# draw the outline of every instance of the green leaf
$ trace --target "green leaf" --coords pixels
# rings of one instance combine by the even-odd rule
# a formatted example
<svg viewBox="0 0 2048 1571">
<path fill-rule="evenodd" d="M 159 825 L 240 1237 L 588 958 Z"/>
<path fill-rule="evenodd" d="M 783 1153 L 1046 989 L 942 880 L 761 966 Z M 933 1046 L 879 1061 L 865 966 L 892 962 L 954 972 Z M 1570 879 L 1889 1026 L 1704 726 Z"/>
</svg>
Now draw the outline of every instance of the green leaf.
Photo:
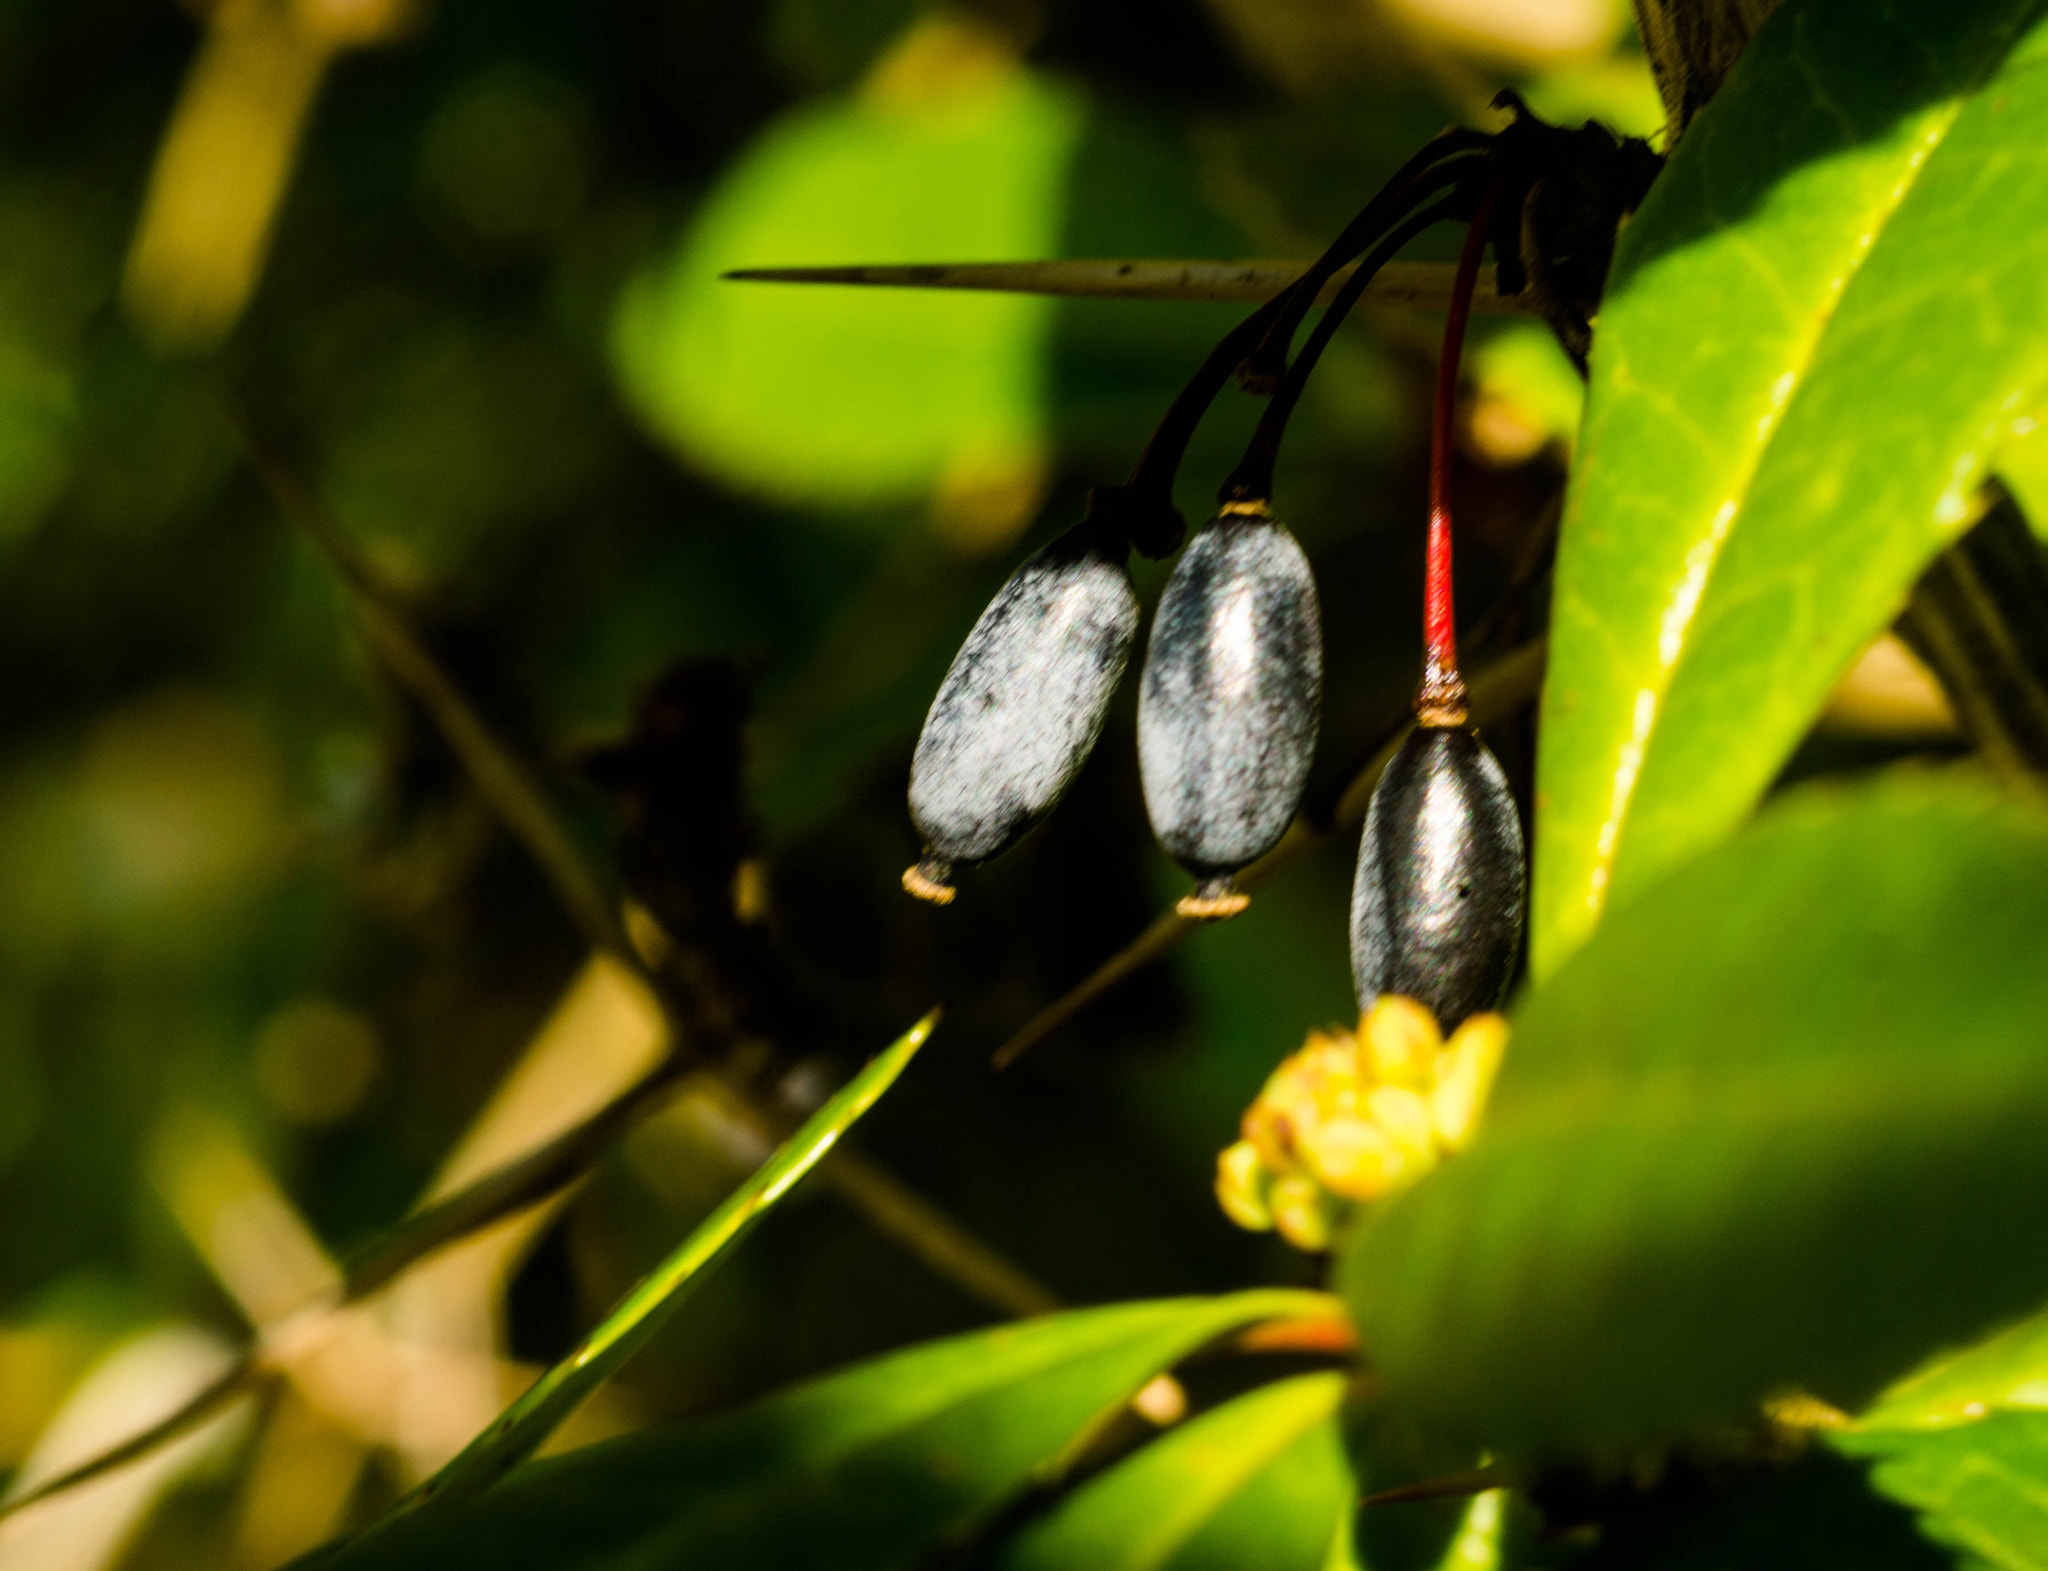
<svg viewBox="0 0 2048 1571">
<path fill-rule="evenodd" d="M 424 1507 L 441 1508 L 476 1495 L 533 1454 L 571 1411 L 647 1342 L 714 1265 L 817 1165 L 890 1087 L 930 1035 L 939 1015 L 935 1009 L 876 1057 L 826 1103 L 612 1310 L 571 1352 L 544 1373 L 499 1418 L 396 1508 L 399 1516 Z"/>
<path fill-rule="evenodd" d="M 1335 1306 L 1320 1294 L 1274 1291 L 1121 1305 L 1053 1316 L 945 1340 L 875 1360 L 734 1413 L 613 1440 L 526 1467 L 473 1501 L 388 1523 L 342 1550 L 333 1566 L 434 1571 L 451 1564 L 617 1571 L 704 1565 L 727 1571 L 828 1565 L 839 1571 L 896 1566 L 977 1520 L 1051 1466 L 1101 1416 L 1127 1400 L 1154 1374 L 1216 1337 L 1254 1321 L 1289 1316 L 1327 1317 Z"/>
<path fill-rule="evenodd" d="M 1975 1420 L 1994 1410 L 2012 1408 L 2048 1408 L 2048 1313 L 2034 1315 L 1972 1346 L 1938 1355 L 1887 1389 L 1857 1423 L 1861 1430 L 1934 1428 Z"/>
<path fill-rule="evenodd" d="M 1851 1457 L 1874 1460 L 1874 1488 L 1920 1513 L 1928 1537 L 1968 1551 L 1997 1567 L 2048 1571 L 2048 1411 L 2048 1325 L 2048 1311 L 2029 1317 L 1972 1346 L 1942 1353 L 1887 1389 L 1851 1430 L 1829 1436 L 1836 1449 Z"/>
<path fill-rule="evenodd" d="M 1318 1373 L 1280 1381 L 1224 1404 L 1154 1441 L 1062 1502 L 1050 1515 L 1021 1534 L 1001 1560 L 1007 1571 L 1064 1571 L 1078 1566 L 1097 1571 L 1192 1571 L 1257 1566 L 1267 1571 L 1322 1571 L 1334 1527 L 1354 1492 L 1335 1418 L 1347 1381 L 1341 1373 Z"/>
<path fill-rule="evenodd" d="M 1976 1557 L 1971 1564 L 1995 1566 L 2002 1571 L 2048 1571 L 2048 1414 L 2007 1412 L 1956 1427 L 1929 1431 L 1844 1432 L 1833 1443 L 1848 1455 L 1873 1459 L 1872 1482 L 1876 1490 L 1916 1510 L 1926 1536 Z"/>
<path fill-rule="evenodd" d="M 2048 1324 L 2048 1312 L 2027 1318 L 1972 1346 L 1939 1355 L 1888 1389 L 1852 1429 L 1829 1436 L 1836 1449 L 1852 1457 L 1875 1460 L 1872 1483 L 1880 1492 L 1918 1511 L 1927 1536 L 2014 1571 L 2048 1571 L 2048 1411 Z"/>
<path fill-rule="evenodd" d="M 1320 1571 L 1368 1571 L 1358 1552 L 1355 1527 L 1357 1512 L 1354 1503 L 1348 1502 L 1340 1513 Z"/>
<path fill-rule="evenodd" d="M 1507 1559 L 1506 1525 L 1509 1495 L 1506 1489 L 1489 1489 L 1473 1496 L 1387 1502 L 1345 1515 L 1324 1571 L 1499 1571 Z"/>
<path fill-rule="evenodd" d="M 1458 1532 L 1439 1565 L 1439 1571 L 1497 1571 L 1503 1560 L 1504 1534 L 1508 1497 L 1505 1489 L 1493 1489 L 1473 1497 L 1465 1508 Z"/>
<path fill-rule="evenodd" d="M 1465 1439 L 1516 1451 L 1626 1444 L 1708 1422 L 1745 1421 L 1772 1389 L 1795 1384 L 1851 1410 L 1914 1361 L 2028 1311 L 2048 1297 L 2048 1068 L 2040 1027 L 2048 1012 L 2048 817 L 1963 772 L 1899 774 L 1856 789 L 1811 788 L 1613 916 L 1524 1006 L 1476 1144 L 1375 1214 L 1346 1251 L 1342 1279 L 1390 1398 Z"/>
<path fill-rule="evenodd" d="M 1001 70 L 913 102 L 870 95 L 796 113 L 775 127 L 731 169 L 703 206 L 675 257 L 636 280 L 624 295 L 613 327 L 613 363 L 638 413 L 685 457 L 740 488 L 788 503 L 856 507 L 914 501 L 936 484 L 998 483 L 1036 466 L 1046 428 L 1044 361 L 1054 302 L 1019 296 L 905 294 L 722 281 L 726 269 L 810 264 L 999 260 L 1052 254 L 1059 239 L 1068 166 L 1084 125 L 1072 95 L 1029 73 Z"/>
<path fill-rule="evenodd" d="M 1897 611 L 1916 576 L 1969 519 L 1971 498 L 2003 436 L 2035 406 L 2048 366 L 2048 42 L 2036 0 L 1794 0 L 1759 33 L 1723 90 L 1693 124 L 1621 241 L 1598 329 L 1587 414 L 1562 527 L 1540 763 L 1530 954 L 1537 975 L 1548 975 L 1591 930 L 1608 900 L 1644 886 L 1735 827 L 1767 789 L 1842 672 Z"/>
</svg>

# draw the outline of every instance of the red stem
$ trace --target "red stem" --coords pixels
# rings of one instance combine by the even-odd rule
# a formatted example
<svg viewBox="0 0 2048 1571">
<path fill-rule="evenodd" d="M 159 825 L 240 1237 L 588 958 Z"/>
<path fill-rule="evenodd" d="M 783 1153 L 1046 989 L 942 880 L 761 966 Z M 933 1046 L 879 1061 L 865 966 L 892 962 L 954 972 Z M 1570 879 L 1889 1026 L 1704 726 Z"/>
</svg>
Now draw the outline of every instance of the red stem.
<svg viewBox="0 0 2048 1571">
<path fill-rule="evenodd" d="M 1430 503 L 1425 595 L 1425 672 L 1422 703 L 1440 704 L 1455 690 L 1455 707 L 1462 708 L 1462 682 L 1458 676 L 1453 591 L 1450 492 L 1455 406 L 1463 341 L 1497 188 L 1490 183 L 1482 195 L 1464 242 L 1451 295 L 1438 372 L 1431 442 Z"/>
</svg>

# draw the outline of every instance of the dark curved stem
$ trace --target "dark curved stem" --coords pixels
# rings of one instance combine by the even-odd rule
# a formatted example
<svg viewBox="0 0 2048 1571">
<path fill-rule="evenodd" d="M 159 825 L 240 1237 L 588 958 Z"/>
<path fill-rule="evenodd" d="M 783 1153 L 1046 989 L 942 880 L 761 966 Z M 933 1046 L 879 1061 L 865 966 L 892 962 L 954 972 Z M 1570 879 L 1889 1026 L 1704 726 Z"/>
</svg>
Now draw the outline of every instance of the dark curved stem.
<svg viewBox="0 0 2048 1571">
<path fill-rule="evenodd" d="M 1292 298 L 1296 286 L 1291 286 L 1248 316 L 1221 340 L 1175 399 L 1133 469 L 1125 488 L 1135 491 L 1153 487 L 1169 490 L 1195 427 L 1249 349 L 1262 339 Z"/>
<path fill-rule="evenodd" d="M 1195 428 L 1234 372 L 1248 373 L 1248 386 L 1267 379 L 1274 389 L 1285 385 L 1286 354 L 1303 319 L 1331 278 L 1377 239 L 1402 214 L 1427 196 L 1463 180 L 1481 152 L 1492 145 L 1488 134 L 1459 129 L 1443 133 L 1410 159 L 1345 228 L 1336 241 L 1290 285 L 1226 334 L 1175 398 L 1124 486 L 1099 488 L 1090 495 L 1089 522 L 1108 546 L 1119 543 L 1154 557 L 1169 555 L 1180 543 L 1185 526 L 1171 498 L 1176 475 Z M 1355 301 L 1381 263 L 1364 265 L 1345 290 Z"/>
<path fill-rule="evenodd" d="M 256 1386 L 266 1373 L 256 1355 L 247 1354 L 169 1415 L 101 1453 L 56 1474 L 0 1503 L 0 1518 L 11 1517 L 53 1497 L 111 1473 L 188 1434 Z"/>
<path fill-rule="evenodd" d="M 1462 180 L 1468 171 L 1455 165 L 1469 162 L 1462 155 L 1490 150 L 1492 135 L 1458 128 L 1442 133 L 1409 159 L 1365 206 L 1288 292 L 1286 309 L 1247 360 L 1244 379 L 1255 392 L 1263 383 L 1275 387 L 1285 370 L 1293 338 L 1324 285 L 1344 265 L 1367 249 L 1405 212 L 1430 195 Z"/>
<path fill-rule="evenodd" d="M 1222 501 L 1269 501 L 1280 444 L 1306 382 L 1321 354 L 1376 273 L 1415 237 L 1436 223 L 1457 215 L 1455 197 L 1418 211 L 1388 234 L 1363 262 L 1327 308 L 1274 393 L 1237 468 L 1225 482 L 1219 494 Z"/>
<path fill-rule="evenodd" d="M 1519 1475 L 1499 1466 L 1489 1466 L 1363 1494 L 1358 1503 L 1363 1507 L 1373 1507 L 1472 1496 L 1494 1489 L 1511 1486 L 1519 1481 Z"/>
</svg>

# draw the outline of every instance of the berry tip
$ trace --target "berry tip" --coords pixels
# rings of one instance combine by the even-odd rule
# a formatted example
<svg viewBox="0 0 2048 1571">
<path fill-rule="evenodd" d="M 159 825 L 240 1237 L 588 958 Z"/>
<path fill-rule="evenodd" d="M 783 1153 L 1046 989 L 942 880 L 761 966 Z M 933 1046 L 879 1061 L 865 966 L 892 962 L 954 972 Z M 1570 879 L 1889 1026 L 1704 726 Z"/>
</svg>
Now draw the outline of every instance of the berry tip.
<svg viewBox="0 0 2048 1571">
<path fill-rule="evenodd" d="M 1191 921 L 1218 921 L 1235 917 L 1249 906 L 1249 896 L 1238 889 L 1232 875 L 1202 881 L 1193 892 L 1178 901 L 1175 908 L 1176 915 Z"/>
<path fill-rule="evenodd" d="M 927 857 L 903 872 L 902 884 L 905 891 L 916 898 L 937 905 L 950 905 L 954 900 L 958 891 L 948 882 L 952 871 L 951 864 L 935 857 Z"/>
</svg>

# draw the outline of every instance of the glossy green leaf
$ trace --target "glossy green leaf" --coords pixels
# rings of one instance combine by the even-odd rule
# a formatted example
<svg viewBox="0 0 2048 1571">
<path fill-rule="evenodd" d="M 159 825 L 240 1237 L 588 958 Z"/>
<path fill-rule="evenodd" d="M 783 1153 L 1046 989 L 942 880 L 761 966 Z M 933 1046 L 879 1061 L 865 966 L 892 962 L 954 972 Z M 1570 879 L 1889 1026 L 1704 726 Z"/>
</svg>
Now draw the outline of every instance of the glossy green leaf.
<svg viewBox="0 0 2048 1571">
<path fill-rule="evenodd" d="M 1331 1420 L 1306 1431 L 1243 1486 L 1165 1564 L 1168 1571 L 1245 1571 L 1251 1567 L 1275 1571 L 1328 1571 L 1340 1522 L 1355 1509 L 1355 1476 L 1347 1463 L 1337 1424 Z"/>
<path fill-rule="evenodd" d="M 1036 464 L 1045 435 L 1045 358 L 1054 302 L 1019 296 L 906 294 L 723 281 L 726 269 L 785 265 L 1014 259 L 1053 254 L 1061 234 L 1067 168 L 1084 126 L 1080 106 L 1069 93 L 1021 70 L 973 78 L 914 101 L 871 95 L 800 112 L 767 133 L 706 200 L 676 256 L 628 288 L 613 327 L 613 359 L 636 410 L 686 458 L 742 489 L 796 504 L 869 506 L 917 499 L 936 484 L 996 483 Z"/>
<path fill-rule="evenodd" d="M 1830 1436 L 1836 1449 L 1852 1457 L 1876 1461 L 1871 1482 L 1882 1493 L 1918 1511 L 1930 1538 L 1974 1553 L 1996 1567 L 2048 1571 L 2048 1410 L 2048 1312 L 2026 1318 L 1971 1346 L 1942 1353 L 1887 1389 L 1851 1430 Z"/>
<path fill-rule="evenodd" d="M 1348 1502 L 1340 1514 L 1320 1571 L 1367 1571 L 1357 1549 L 1355 1525 L 1357 1513 L 1354 1505 Z"/>
<path fill-rule="evenodd" d="M 1493 1489 L 1473 1497 L 1466 1507 L 1459 1530 L 1440 1563 L 1438 1571 L 1497 1571 L 1503 1559 L 1508 1494 L 1504 1489 Z"/>
<path fill-rule="evenodd" d="M 1493 1489 L 1468 1497 L 1451 1496 L 1429 1501 L 1409 1500 L 1367 1507 L 1344 1517 L 1324 1571 L 1499 1571 L 1508 1561 L 1506 1535 L 1509 1495 L 1505 1489 Z"/>
<path fill-rule="evenodd" d="M 1075 1493 L 1018 1537 L 1001 1560 L 1007 1571 L 1191 1571 L 1256 1566 L 1272 1571 L 1322 1571 L 1335 1524 L 1351 1497 L 1353 1485 L 1334 1418 L 1347 1382 L 1341 1373 L 1319 1373 L 1280 1381 L 1226 1403 L 1151 1443 Z"/>
<path fill-rule="evenodd" d="M 1863 1430 L 1936 1428 L 1975 1420 L 1999 1409 L 2048 1409 L 2048 1314 L 2036 1314 L 1966 1348 L 1941 1353 L 1887 1389 L 1857 1421 Z"/>
<path fill-rule="evenodd" d="M 1770 1390 L 1796 1384 L 1851 1410 L 1916 1361 L 2027 1311 L 2048 1298 L 2048 1073 L 2048 816 L 1968 775 L 1903 773 L 1860 788 L 1810 788 L 1615 915 L 1519 1010 L 1505 1065 L 1475 1145 L 1377 1213 L 1346 1251 L 1344 1283 L 1391 1398 L 1465 1439 L 1516 1451 L 1622 1444 L 1708 1422 L 1743 1421 Z"/>
<path fill-rule="evenodd" d="M 1537 975 L 1549 974 L 1589 932 L 1609 899 L 1643 887 L 1732 829 L 1766 791 L 1843 670 L 1894 615 L 1925 564 L 1969 519 L 1971 498 L 2002 438 L 2035 404 L 2048 366 L 2048 37 L 2036 0 L 1793 0 L 1757 36 L 1724 89 L 1693 124 L 1620 244 L 1596 336 L 1592 387 L 1561 538 L 1539 773 L 1530 953 Z"/>
<path fill-rule="evenodd" d="M 731 1414 L 629 1436 L 528 1466 L 474 1500 L 387 1523 L 334 1556 L 334 1567 L 437 1570 L 457 1563 L 566 1571 L 639 1571 L 706 1564 L 727 1571 L 828 1565 L 839 1571 L 902 1565 L 1010 1497 L 1157 1372 L 1215 1337 L 1250 1322 L 1293 1315 L 1328 1316 L 1333 1306 L 1320 1294 L 1275 1291 L 1122 1305 L 1052 1316 L 937 1342 L 872 1361 Z"/>
<path fill-rule="evenodd" d="M 1849 1455 L 1874 1460 L 1871 1482 L 1878 1491 L 1916 1510 L 1923 1533 L 1936 1542 L 1969 1553 L 1971 1566 L 1991 1566 L 2003 1571 L 2048 1571 L 2048 1414 L 2007 1412 L 1956 1427 L 1927 1431 L 1847 1432 L 1835 1438 L 1834 1445 Z"/>
<path fill-rule="evenodd" d="M 895 1081 L 930 1035 L 939 1015 L 935 1009 L 877 1056 L 822 1106 L 561 1360 L 543 1373 L 499 1418 L 400 1505 L 399 1514 L 422 1508 L 442 1509 L 478 1494 L 536 1452 L 571 1411 L 647 1342 L 714 1265 L 822 1160 Z"/>
</svg>

